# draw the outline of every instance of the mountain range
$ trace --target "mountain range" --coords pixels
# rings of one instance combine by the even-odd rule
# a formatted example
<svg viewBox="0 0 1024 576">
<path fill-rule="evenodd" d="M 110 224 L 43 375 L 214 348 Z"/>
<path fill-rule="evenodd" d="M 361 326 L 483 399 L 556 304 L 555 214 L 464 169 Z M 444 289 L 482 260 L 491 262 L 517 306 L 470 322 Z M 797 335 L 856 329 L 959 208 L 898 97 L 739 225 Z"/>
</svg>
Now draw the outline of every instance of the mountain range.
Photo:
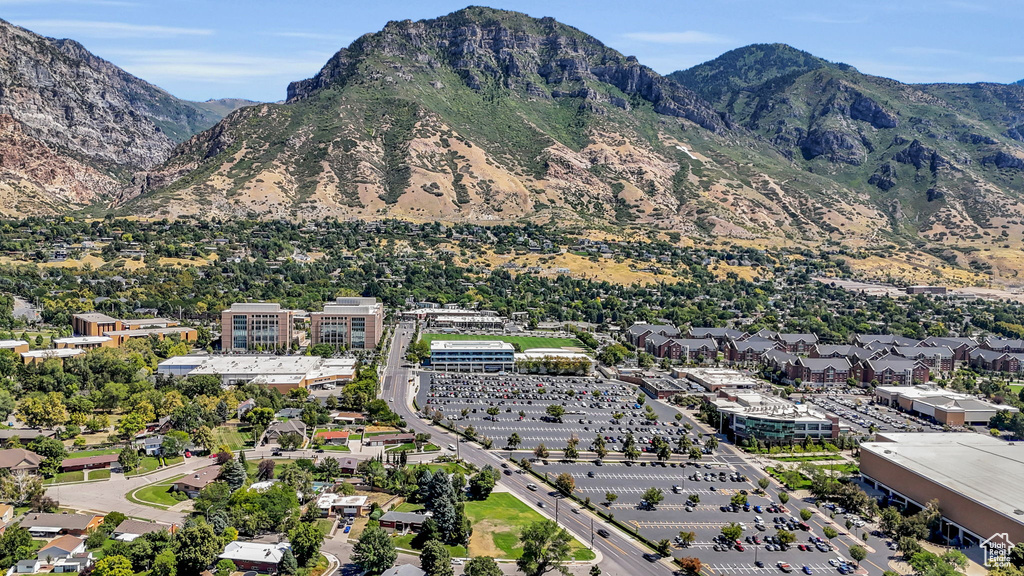
<svg viewBox="0 0 1024 576">
<path fill-rule="evenodd" d="M 1016 267 L 1024 224 L 1024 86 L 990 83 L 913 85 L 869 75 L 782 44 L 748 45 L 689 69 L 663 76 L 579 30 L 551 19 L 480 7 L 470 7 L 433 20 L 391 22 L 336 53 L 314 77 L 289 84 L 285 103 L 270 104 L 233 101 L 217 105 L 181 101 L 88 53 L 78 43 L 43 38 L 6 24 L 0 32 L 4 84 L 0 104 L 0 137 L 10 148 L 35 151 L 11 167 L 3 154 L 3 200 L 52 212 L 92 205 L 91 211 L 174 217 L 183 215 L 301 219 L 403 217 L 408 219 L 485 222 L 538 221 L 607 229 L 632 226 L 757 243 L 910 248 L 955 265 L 984 267 L 981 251 L 994 251 Z M 52 81 L 76 77 L 80 90 Z M 95 94 L 113 94 L 98 108 Z"/>
</svg>

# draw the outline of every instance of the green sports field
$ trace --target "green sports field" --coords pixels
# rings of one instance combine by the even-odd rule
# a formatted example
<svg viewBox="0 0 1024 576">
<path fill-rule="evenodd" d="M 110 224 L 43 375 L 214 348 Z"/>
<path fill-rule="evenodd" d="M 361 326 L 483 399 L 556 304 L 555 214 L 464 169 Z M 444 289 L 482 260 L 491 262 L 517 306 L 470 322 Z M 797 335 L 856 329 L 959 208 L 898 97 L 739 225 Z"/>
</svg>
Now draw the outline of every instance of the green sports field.
<svg viewBox="0 0 1024 576">
<path fill-rule="evenodd" d="M 574 338 L 543 337 L 525 336 L 497 335 L 440 334 L 422 334 L 420 338 L 428 344 L 435 340 L 497 340 L 519 345 L 522 350 L 538 348 L 552 348 L 577 347 L 585 350 L 586 348 L 580 341 Z"/>
</svg>

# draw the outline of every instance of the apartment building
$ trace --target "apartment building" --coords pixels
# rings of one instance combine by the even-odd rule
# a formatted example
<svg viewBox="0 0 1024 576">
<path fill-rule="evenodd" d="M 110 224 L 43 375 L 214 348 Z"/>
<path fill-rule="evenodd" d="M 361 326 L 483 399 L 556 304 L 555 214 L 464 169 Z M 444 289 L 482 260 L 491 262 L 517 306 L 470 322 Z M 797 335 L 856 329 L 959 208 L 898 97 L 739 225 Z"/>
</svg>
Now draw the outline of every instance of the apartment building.
<svg viewBox="0 0 1024 576">
<path fill-rule="evenodd" d="M 222 335 L 221 344 L 223 352 L 242 352 L 254 350 L 270 350 L 289 347 L 295 338 L 294 325 L 295 311 L 282 308 L 279 303 L 235 303 L 228 309 L 221 312 Z"/>
<path fill-rule="evenodd" d="M 354 350 L 370 350 L 376 348 L 383 333 L 384 311 L 383 305 L 375 298 L 337 298 L 334 304 L 325 305 L 323 312 L 311 312 L 311 344 L 326 344 L 339 348 L 343 347 Z"/>
</svg>

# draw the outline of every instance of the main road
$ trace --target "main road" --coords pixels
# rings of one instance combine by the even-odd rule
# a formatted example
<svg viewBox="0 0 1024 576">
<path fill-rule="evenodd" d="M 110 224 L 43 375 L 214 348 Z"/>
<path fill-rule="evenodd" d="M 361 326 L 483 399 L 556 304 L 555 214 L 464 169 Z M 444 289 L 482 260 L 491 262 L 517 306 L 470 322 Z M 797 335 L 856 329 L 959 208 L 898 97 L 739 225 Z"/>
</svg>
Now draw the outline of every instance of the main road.
<svg viewBox="0 0 1024 576">
<path fill-rule="evenodd" d="M 614 576 L 668 575 L 674 571 L 666 559 L 652 564 L 641 556 L 648 550 L 588 512 L 572 513 L 570 509 L 576 507 L 572 501 L 561 499 L 545 490 L 534 492 L 526 488 L 532 476 L 518 475 L 502 476 L 500 483 L 506 490 L 534 508 L 540 501 L 546 505 L 540 512 L 550 516 L 559 507 L 558 522 L 585 544 L 592 543 L 599 556 L 602 573 Z M 413 322 L 401 322 L 396 328 L 382 382 L 382 397 L 388 399 L 394 411 L 405 419 L 412 431 L 433 434 L 439 445 L 445 445 L 439 438 L 450 438 L 453 444 L 459 441 L 453 434 L 432 426 L 412 409 L 414 372 L 405 364 L 405 351 L 416 331 Z M 488 465 L 498 468 L 504 460 L 474 443 L 462 443 L 459 450 L 461 458 L 480 467 Z M 604 527 L 611 533 L 609 538 L 602 538 L 591 531 Z"/>
</svg>

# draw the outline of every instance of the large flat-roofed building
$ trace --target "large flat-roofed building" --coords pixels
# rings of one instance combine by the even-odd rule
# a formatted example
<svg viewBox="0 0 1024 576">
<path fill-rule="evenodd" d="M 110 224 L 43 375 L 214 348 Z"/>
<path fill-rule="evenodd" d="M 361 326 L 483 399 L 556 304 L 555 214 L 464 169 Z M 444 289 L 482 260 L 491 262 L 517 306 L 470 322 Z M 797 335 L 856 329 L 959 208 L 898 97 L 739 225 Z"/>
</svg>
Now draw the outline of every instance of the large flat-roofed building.
<svg viewBox="0 0 1024 576">
<path fill-rule="evenodd" d="M 182 326 L 174 326 L 172 327 L 158 327 L 120 330 L 106 332 L 105 336 L 113 340 L 115 346 L 121 346 L 127 341 L 134 338 L 155 338 L 158 340 L 162 340 L 170 336 L 176 336 L 183 342 L 195 342 L 198 336 L 198 331 L 194 328 Z"/>
<path fill-rule="evenodd" d="M 62 362 L 64 359 L 80 355 L 85 354 L 85 350 L 74 348 L 62 348 L 60 349 L 49 349 L 29 351 L 21 354 L 22 359 L 25 364 L 41 363 L 51 359 L 56 359 Z"/>
<path fill-rule="evenodd" d="M 782 398 L 764 395 L 747 390 L 721 389 L 716 394 L 705 394 L 705 400 L 713 404 L 725 418 L 724 424 L 734 433 L 737 439 L 753 438 L 772 445 L 787 444 L 801 441 L 807 437 L 817 440 L 837 439 L 842 431 L 838 416 L 820 412 L 805 404 L 795 404 Z"/>
<path fill-rule="evenodd" d="M 10 350 L 16 354 L 20 354 L 29 351 L 30 347 L 29 342 L 22 340 L 0 340 L 0 350 Z"/>
<path fill-rule="evenodd" d="M 124 328 L 119 320 L 102 313 L 84 313 L 72 315 L 72 328 L 74 334 L 82 336 L 102 336 L 104 332 L 111 330 L 120 330 Z"/>
<path fill-rule="evenodd" d="M 1018 412 L 1018 408 L 1008 405 L 997 405 L 974 396 L 927 385 L 915 386 L 881 386 L 874 389 L 876 402 L 888 406 L 894 406 L 918 416 L 923 416 L 942 424 L 953 426 L 986 425 L 997 412 L 1003 410 Z"/>
<path fill-rule="evenodd" d="M 994 534 L 1006 533 L 1011 542 L 1024 542 L 1024 485 L 1017 480 L 1024 477 L 1024 445 L 1009 443 L 981 434 L 884 433 L 877 436 L 878 441 L 861 444 L 860 471 L 866 482 L 890 495 L 890 499 L 922 508 L 935 498 L 939 501 L 943 519 L 940 533 L 967 546 L 980 544 Z"/>
<path fill-rule="evenodd" d="M 741 389 L 757 388 L 761 382 L 737 370 L 722 368 L 681 368 L 674 371 L 680 378 L 684 378 L 701 386 L 709 392 L 716 392 L 722 388 Z"/>
<path fill-rule="evenodd" d="M 294 323 L 295 311 L 282 308 L 278 303 L 237 303 L 221 313 L 222 332 L 221 347 L 224 352 L 244 352 L 249 351 L 282 349 L 290 347 L 294 338 Z"/>
<path fill-rule="evenodd" d="M 506 320 L 501 317 L 495 316 L 473 315 L 433 315 L 428 318 L 428 325 L 433 328 L 446 329 L 487 330 L 502 330 L 505 326 Z"/>
<path fill-rule="evenodd" d="M 329 388 L 353 379 L 356 372 L 356 360 L 351 358 L 327 359 L 315 356 L 230 355 L 190 355 L 170 358 L 158 364 L 158 373 L 171 376 L 183 376 L 206 374 L 220 376 L 223 386 L 231 386 L 249 382 L 253 382 L 277 389 L 282 392 L 297 388 Z"/>
<path fill-rule="evenodd" d="M 513 371 L 515 367 L 515 355 L 514 348 L 511 344 L 500 341 L 471 341 L 435 340 L 430 343 L 431 354 L 430 359 L 430 365 L 436 370 L 444 371 L 485 372 Z"/>
<path fill-rule="evenodd" d="M 116 347 L 117 343 L 110 336 L 80 336 L 74 337 L 57 338 L 52 341 L 56 349 L 63 349 L 67 348 L 85 350 L 93 349 L 103 347 Z"/>
<path fill-rule="evenodd" d="M 311 344 L 325 344 L 341 348 L 360 350 L 376 349 L 383 332 L 384 312 L 383 305 L 374 298 L 337 298 L 334 304 L 325 305 L 323 312 L 311 312 Z"/>
</svg>

